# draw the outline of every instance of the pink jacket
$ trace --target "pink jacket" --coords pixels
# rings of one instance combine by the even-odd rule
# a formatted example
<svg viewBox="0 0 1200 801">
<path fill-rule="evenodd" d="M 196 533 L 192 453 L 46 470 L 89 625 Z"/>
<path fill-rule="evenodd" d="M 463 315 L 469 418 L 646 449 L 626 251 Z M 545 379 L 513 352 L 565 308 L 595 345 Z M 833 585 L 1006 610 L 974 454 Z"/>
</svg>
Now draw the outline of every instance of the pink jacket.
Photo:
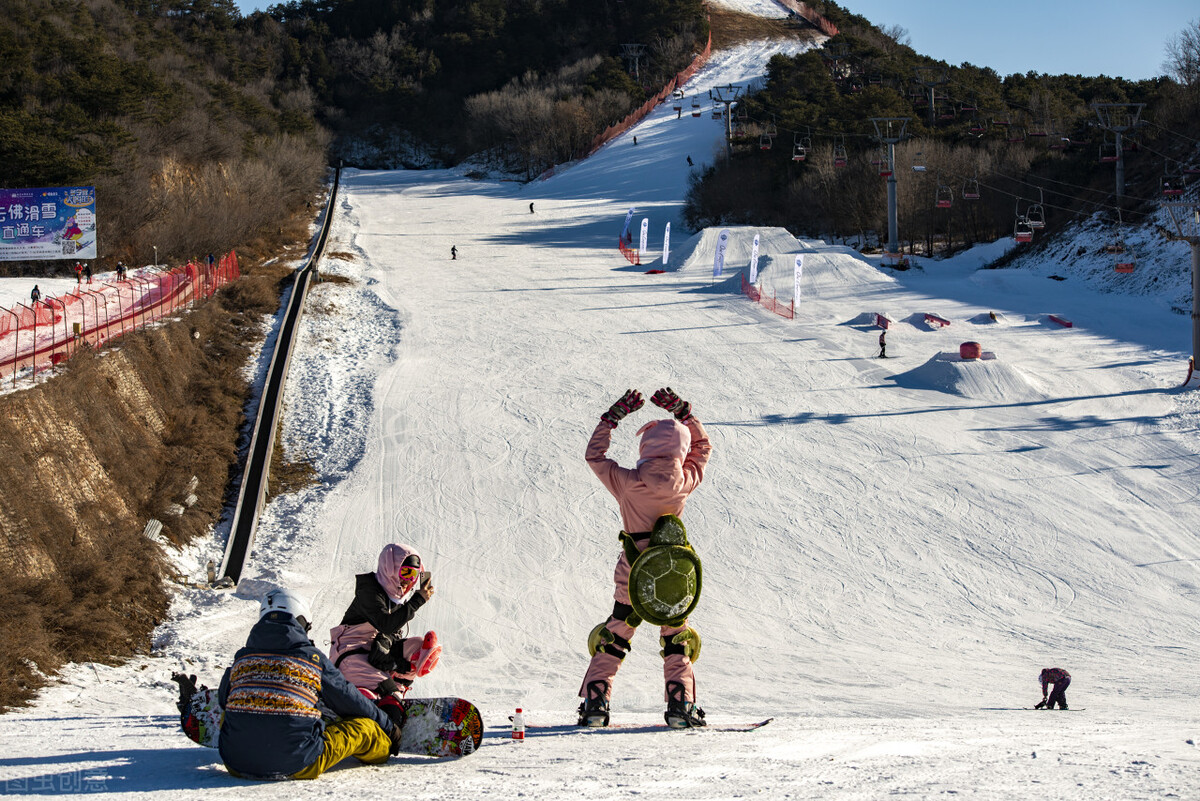
<svg viewBox="0 0 1200 801">
<path fill-rule="evenodd" d="M 710 442 L 700 422 L 693 416 L 686 425 L 671 419 L 657 420 L 642 427 L 637 434 L 641 436 L 639 465 L 632 469 L 624 468 L 605 456 L 610 445 L 613 428 L 605 421 L 601 421 L 590 438 L 585 457 L 593 471 L 617 501 L 625 530 L 631 534 L 649 532 L 657 519 L 664 514 L 681 515 L 687 498 L 702 481 L 704 470 L 711 453 Z"/>
</svg>

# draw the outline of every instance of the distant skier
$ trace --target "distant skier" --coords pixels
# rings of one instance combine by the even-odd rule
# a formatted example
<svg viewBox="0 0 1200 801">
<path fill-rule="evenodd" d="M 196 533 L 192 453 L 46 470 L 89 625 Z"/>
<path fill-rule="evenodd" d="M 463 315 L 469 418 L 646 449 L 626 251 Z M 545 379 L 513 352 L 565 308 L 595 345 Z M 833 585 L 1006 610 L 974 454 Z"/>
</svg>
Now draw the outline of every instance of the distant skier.
<svg viewBox="0 0 1200 801">
<path fill-rule="evenodd" d="M 878 358 L 888 358 L 886 354 L 886 330 L 884 330 L 880 333 L 878 341 L 880 349 L 878 356 Z"/>
<path fill-rule="evenodd" d="M 529 206 L 529 210 L 532 215 L 534 212 L 534 203 L 530 202 Z"/>
<path fill-rule="evenodd" d="M 613 430 L 626 415 L 644 405 L 639 391 L 629 390 L 603 414 L 588 443 L 585 459 L 595 474 L 617 500 L 625 530 L 621 538 L 639 553 L 648 547 L 651 528 L 662 515 L 681 515 L 687 498 L 701 482 L 712 449 L 701 423 L 692 415 L 690 404 L 683 401 L 667 386 L 653 394 L 652 403 L 670 412 L 674 418 L 655 420 L 638 429 L 640 458 L 635 469 L 623 468 L 607 457 Z M 580 690 L 579 725 L 608 726 L 612 684 L 641 618 L 635 614 L 629 594 L 630 560 L 624 548 L 616 564 L 613 614 L 596 628 L 589 639 L 591 660 Z M 695 703 L 695 679 L 691 657 L 699 652 L 699 635 L 684 622 L 677 626 L 661 626 L 667 706 L 664 718 L 672 728 L 705 726 L 704 713 Z"/>
<path fill-rule="evenodd" d="M 456 260 L 457 252 L 457 251 L 456 247 L 452 245 L 451 249 L 450 250 L 452 258 L 452 260 Z"/>
<path fill-rule="evenodd" d="M 1043 692 L 1042 700 L 1034 708 L 1039 709 L 1053 709 L 1056 703 L 1061 710 L 1068 710 L 1065 693 L 1071 682 L 1070 674 L 1066 670 L 1059 668 L 1047 668 L 1040 671 L 1039 678 Z M 1047 696 L 1048 685 L 1053 685 L 1053 691 Z"/>
<path fill-rule="evenodd" d="M 688 166 L 693 168 L 694 164 L 693 161 L 690 156 L 689 154 L 686 158 Z"/>
<path fill-rule="evenodd" d="M 259 621 L 251 630 L 245 646 L 235 654 L 234 661 L 221 680 L 218 699 L 224 711 L 218 746 L 222 760 L 232 776 L 254 779 L 314 779 L 349 755 L 367 764 L 381 764 L 398 751 L 400 728 L 382 711 L 355 689 L 308 638 L 311 616 L 306 603 L 290 590 L 276 589 L 268 592 L 261 602 Z M 342 718 L 326 725 L 318 703 Z M 195 687 L 193 681 L 181 681 L 181 694 Z"/>
<path fill-rule="evenodd" d="M 39 288 L 36 284 L 31 291 L 30 295 L 32 304 L 37 304 L 41 299 L 41 293 Z"/>
<path fill-rule="evenodd" d="M 376 572 L 357 574 L 354 598 L 339 624 L 330 631 L 331 645 L 330 656 L 348 680 L 369 698 L 384 707 L 395 706 L 395 699 L 406 692 L 415 678 L 425 676 L 436 666 L 442 650 L 435 632 L 429 631 L 422 637 L 405 637 L 406 626 L 434 594 L 431 573 L 422 570 L 421 556 L 410 545 L 390 544 L 384 547 L 378 558 Z"/>
<path fill-rule="evenodd" d="M 92 268 L 90 263 L 85 263 L 84 268 L 84 274 L 86 277 L 86 283 L 91 284 L 93 280 L 93 275 Z"/>
<path fill-rule="evenodd" d="M 635 147 L 637 144 L 637 138 L 635 134 L 632 139 L 632 142 Z"/>
</svg>

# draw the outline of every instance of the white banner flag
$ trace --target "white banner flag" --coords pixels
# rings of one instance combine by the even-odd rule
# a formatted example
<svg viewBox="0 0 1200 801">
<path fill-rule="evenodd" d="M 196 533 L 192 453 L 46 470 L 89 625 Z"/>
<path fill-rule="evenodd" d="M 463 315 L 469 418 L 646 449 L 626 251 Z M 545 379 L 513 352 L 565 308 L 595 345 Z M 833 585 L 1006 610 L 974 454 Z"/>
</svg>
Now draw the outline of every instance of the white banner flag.
<svg viewBox="0 0 1200 801">
<path fill-rule="evenodd" d="M 629 229 L 635 210 L 632 206 L 628 211 L 620 237 L 623 242 L 628 237 Z"/>
<path fill-rule="evenodd" d="M 714 260 L 714 266 L 713 277 L 718 279 L 722 275 L 726 250 L 730 234 L 729 229 L 725 229 L 720 232 Z"/>
<path fill-rule="evenodd" d="M 643 218 L 640 231 L 639 251 L 644 253 L 648 247 L 648 226 L 649 222 L 648 218 Z"/>
<path fill-rule="evenodd" d="M 757 282 L 759 255 L 759 245 L 760 239 L 758 234 L 756 234 L 753 241 L 749 272 L 749 283 L 754 286 Z"/>
<path fill-rule="evenodd" d="M 803 255 L 798 253 L 795 259 L 794 280 L 793 303 L 793 308 L 798 307 L 801 299 L 801 281 L 803 265 Z"/>
<path fill-rule="evenodd" d="M 670 222 L 666 223 L 663 244 L 662 263 L 664 268 L 666 267 L 669 259 L 670 241 Z"/>
</svg>

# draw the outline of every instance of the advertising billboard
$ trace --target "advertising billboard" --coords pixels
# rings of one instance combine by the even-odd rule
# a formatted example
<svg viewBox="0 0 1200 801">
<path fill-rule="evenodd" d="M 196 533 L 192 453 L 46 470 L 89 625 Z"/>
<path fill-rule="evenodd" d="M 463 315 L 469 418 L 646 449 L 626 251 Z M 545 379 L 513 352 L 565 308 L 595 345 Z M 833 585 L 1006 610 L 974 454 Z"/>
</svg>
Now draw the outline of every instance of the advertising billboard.
<svg viewBox="0 0 1200 801">
<path fill-rule="evenodd" d="M 18 261 L 64 259 L 95 259 L 97 255 L 97 237 L 94 187 L 58 187 L 60 188 L 0 189 L 0 261 Z"/>
</svg>

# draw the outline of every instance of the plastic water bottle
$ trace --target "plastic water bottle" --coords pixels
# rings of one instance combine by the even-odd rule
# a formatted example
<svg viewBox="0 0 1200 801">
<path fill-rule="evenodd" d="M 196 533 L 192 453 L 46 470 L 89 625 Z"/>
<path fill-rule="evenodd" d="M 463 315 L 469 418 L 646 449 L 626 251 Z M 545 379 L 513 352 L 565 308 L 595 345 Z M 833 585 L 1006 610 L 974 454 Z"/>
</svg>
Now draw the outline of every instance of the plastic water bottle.
<svg viewBox="0 0 1200 801">
<path fill-rule="evenodd" d="M 512 732 L 511 737 L 514 742 L 523 742 L 525 738 L 525 723 L 522 708 L 517 708 L 512 720 Z"/>
</svg>

